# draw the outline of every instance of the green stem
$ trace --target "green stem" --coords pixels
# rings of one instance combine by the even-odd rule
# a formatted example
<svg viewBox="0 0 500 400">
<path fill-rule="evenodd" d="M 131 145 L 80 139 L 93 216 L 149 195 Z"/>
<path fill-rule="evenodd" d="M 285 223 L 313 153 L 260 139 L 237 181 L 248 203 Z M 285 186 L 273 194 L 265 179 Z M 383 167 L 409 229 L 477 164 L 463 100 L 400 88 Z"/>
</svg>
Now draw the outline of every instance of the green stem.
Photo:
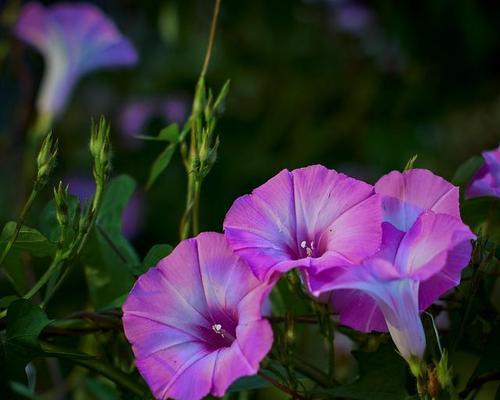
<svg viewBox="0 0 500 400">
<path fill-rule="evenodd" d="M 2 266 L 4 262 L 16 240 L 23 225 L 27 215 L 38 193 L 34 186 L 27 201 L 26 201 L 21 212 L 13 234 L 9 240 L 2 253 L 0 257 L 0 266 Z M 15 287 L 13 279 L 8 272 L 4 268 L 4 274 L 13 285 Z"/>
<path fill-rule="evenodd" d="M 199 138 L 197 136 L 201 131 L 201 127 L 197 124 L 203 111 L 199 106 L 201 103 L 200 96 L 205 96 L 205 91 L 203 83 L 209 65 L 214 44 L 218 18 L 220 11 L 221 0 L 215 0 L 207 48 L 205 54 L 204 60 L 196 88 L 193 103 L 193 109 L 190 118 L 192 122 L 189 151 L 184 160 L 188 181 L 185 210 L 180 225 L 179 232 L 181 240 L 186 239 L 191 234 L 196 235 L 200 232 L 199 219 L 199 209 L 201 186 L 201 177 L 195 175 L 195 165 L 199 155 L 197 146 Z"/>
<path fill-rule="evenodd" d="M 193 202 L 192 223 L 193 231 L 193 235 L 195 236 L 200 232 L 199 217 L 199 209 L 201 189 L 201 181 L 196 179 L 195 180 L 194 185 Z"/>
<path fill-rule="evenodd" d="M 278 389 L 292 397 L 292 399 L 305 400 L 306 398 L 293 390 L 282 384 L 273 378 L 259 371 L 258 375 L 269 382 Z"/>
<path fill-rule="evenodd" d="M 337 383 L 332 379 L 330 379 L 328 375 L 315 366 L 301 359 L 296 356 L 293 356 L 294 366 L 295 370 L 296 370 L 300 373 L 318 384 L 324 388 L 329 387 Z"/>
<path fill-rule="evenodd" d="M 485 226 L 484 231 L 484 235 L 485 237 L 489 237 L 490 231 L 492 226 L 493 226 L 495 219 L 496 210 L 498 202 L 497 199 L 493 199 L 493 201 L 490 206 L 488 213 L 488 217 L 487 217 Z"/>
<path fill-rule="evenodd" d="M 327 332 L 327 342 L 329 358 L 328 371 L 329 380 L 333 380 L 335 371 L 335 357 L 334 334 L 334 327 L 333 322 L 329 316 L 326 316 L 328 325 Z"/>
<path fill-rule="evenodd" d="M 105 364 L 100 363 L 99 360 L 89 359 L 75 359 L 74 362 L 106 377 L 118 385 L 131 392 L 137 395 L 141 398 L 145 398 L 146 394 L 143 386 L 129 379 L 129 376 L 121 371 L 110 366 Z"/>
<path fill-rule="evenodd" d="M 187 167 L 186 169 L 188 180 L 185 208 L 181 221 L 179 230 L 180 240 L 183 240 L 190 236 L 192 217 L 193 199 L 193 195 L 194 175 Z"/>
<path fill-rule="evenodd" d="M 147 394 L 142 385 L 130 379 L 128 375 L 121 371 L 109 365 L 103 364 L 99 359 L 93 358 L 81 358 L 71 357 L 63 357 L 76 364 L 86 368 L 104 376 L 128 391 L 142 398 L 146 398 Z M 57 346 L 49 342 L 44 342 L 43 348 L 56 353 L 63 354 L 68 350 Z"/>
<path fill-rule="evenodd" d="M 54 272 L 60 267 L 62 262 L 64 259 L 63 255 L 59 252 L 57 252 L 52 262 L 49 267 L 35 284 L 23 297 L 25 299 L 30 300 L 48 281 Z"/>
<path fill-rule="evenodd" d="M 218 18 L 220 11 L 220 6 L 221 0 L 215 0 L 214 10 L 211 23 L 209 38 L 208 44 L 202 69 L 200 77 L 204 77 L 206 74 L 210 60 L 215 40 L 215 36 L 217 25 Z"/>
<path fill-rule="evenodd" d="M 61 267 L 68 261 L 73 261 L 64 271 L 60 279 L 56 282 L 52 288 L 49 288 L 41 305 L 43 309 L 66 279 L 75 264 L 74 260 L 79 257 L 88 239 L 93 227 L 94 227 L 102 197 L 103 192 L 101 183 L 96 185 L 96 190 L 92 204 L 91 218 L 86 231 L 76 239 L 72 247 L 68 252 L 68 255 L 63 258 Z"/>
</svg>

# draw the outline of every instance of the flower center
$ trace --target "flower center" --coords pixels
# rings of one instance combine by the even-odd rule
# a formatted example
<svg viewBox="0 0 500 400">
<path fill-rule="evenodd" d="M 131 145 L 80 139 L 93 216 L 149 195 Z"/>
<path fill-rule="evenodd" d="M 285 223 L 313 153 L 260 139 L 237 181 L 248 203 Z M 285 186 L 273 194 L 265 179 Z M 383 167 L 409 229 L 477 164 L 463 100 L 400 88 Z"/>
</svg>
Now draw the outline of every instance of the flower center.
<svg viewBox="0 0 500 400">
<path fill-rule="evenodd" d="M 220 345 L 226 346 L 230 346 L 235 339 L 235 338 L 228 330 L 224 329 L 223 325 L 219 323 L 216 323 L 211 326 L 211 330 L 216 334 L 216 337 L 220 340 L 216 340 L 214 341 Z"/>
<path fill-rule="evenodd" d="M 314 241 L 310 241 L 309 244 L 306 240 L 302 240 L 300 244 L 300 247 L 305 250 L 306 254 L 308 257 L 312 257 L 314 249 Z"/>
</svg>

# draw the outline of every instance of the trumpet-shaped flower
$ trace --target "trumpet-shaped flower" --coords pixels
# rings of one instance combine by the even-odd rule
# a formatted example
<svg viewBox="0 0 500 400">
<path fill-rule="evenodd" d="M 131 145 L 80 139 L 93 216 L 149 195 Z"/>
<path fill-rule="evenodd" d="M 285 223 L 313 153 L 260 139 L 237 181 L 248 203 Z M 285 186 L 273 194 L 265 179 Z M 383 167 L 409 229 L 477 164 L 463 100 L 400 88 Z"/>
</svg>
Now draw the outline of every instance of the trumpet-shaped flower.
<svg viewBox="0 0 500 400">
<path fill-rule="evenodd" d="M 408 360 L 413 356 L 421 359 L 425 349 L 425 338 L 419 313 L 435 300 L 441 288 L 429 288 L 428 282 L 440 275 L 454 283 L 458 283 L 459 273 L 467 264 L 470 258 L 472 233 L 460 220 L 445 214 L 436 214 L 431 211 L 426 211 L 420 215 L 408 232 L 401 232 L 389 223 L 383 223 L 384 237 L 381 251 L 374 256 L 366 259 L 358 265 L 343 269 L 344 272 L 328 279 L 329 270 L 323 273 L 323 286 L 314 288 L 316 294 L 334 289 L 333 298 L 341 298 L 347 293 L 347 298 L 342 299 L 344 306 L 341 310 L 341 321 L 358 329 L 367 331 L 378 328 L 383 331 L 388 330 L 403 357 Z M 361 294 L 373 300 L 371 305 Z M 356 301 L 356 293 L 362 301 Z M 346 290 L 356 291 L 354 295 Z"/>
<path fill-rule="evenodd" d="M 41 114 L 55 117 L 64 109 L 73 88 L 80 76 L 93 70 L 106 67 L 130 65 L 136 63 L 138 57 L 134 47 L 119 31 L 114 24 L 99 8 L 87 3 L 61 3 L 46 8 L 38 3 L 28 3 L 22 9 L 15 27 L 15 34 L 20 38 L 38 49 L 43 55 L 45 62 L 45 71 L 37 101 L 38 110 Z"/>
<path fill-rule="evenodd" d="M 425 347 L 425 338 L 419 314 L 428 307 L 442 294 L 459 283 L 461 271 L 469 262 L 472 249 L 471 239 L 476 237 L 460 219 L 458 204 L 458 188 L 426 170 L 415 169 L 403 173 L 393 172 L 380 179 L 375 186 L 375 191 L 381 195 L 384 209 L 383 240 L 380 251 L 353 267 L 322 272 L 315 278 L 312 290 L 315 295 L 334 289 L 333 302 L 339 311 L 341 322 L 356 329 L 364 331 L 389 331 L 401 354 L 409 361 L 412 356 L 422 358 Z"/>
<path fill-rule="evenodd" d="M 132 345 L 137 367 L 157 399 L 173 398 L 179 400 L 200 399 L 210 393 L 221 397 L 231 383 L 241 376 L 256 374 L 260 361 L 270 349 L 272 342 L 272 331 L 268 322 L 261 317 L 261 308 L 271 287 L 258 281 L 247 266 L 232 252 L 222 234 L 214 233 L 203 233 L 195 238 L 182 241 L 172 253 L 139 278 L 129 295 L 123 308 L 123 319 L 125 334 Z"/>
<path fill-rule="evenodd" d="M 296 267 L 303 268 L 307 280 L 313 274 L 327 268 L 356 263 L 376 252 L 380 246 L 382 214 L 379 196 L 375 195 L 370 185 L 319 165 L 315 165 L 291 171 L 283 170 L 250 194 L 238 198 L 227 213 L 224 223 L 225 234 L 233 250 L 247 262 L 260 280 L 274 279 L 282 273 Z"/>
<path fill-rule="evenodd" d="M 498 148 L 490 151 L 483 152 L 482 155 L 485 162 L 474 175 L 466 191 L 466 197 L 470 198 L 486 196 L 500 197 L 500 145 Z"/>
</svg>

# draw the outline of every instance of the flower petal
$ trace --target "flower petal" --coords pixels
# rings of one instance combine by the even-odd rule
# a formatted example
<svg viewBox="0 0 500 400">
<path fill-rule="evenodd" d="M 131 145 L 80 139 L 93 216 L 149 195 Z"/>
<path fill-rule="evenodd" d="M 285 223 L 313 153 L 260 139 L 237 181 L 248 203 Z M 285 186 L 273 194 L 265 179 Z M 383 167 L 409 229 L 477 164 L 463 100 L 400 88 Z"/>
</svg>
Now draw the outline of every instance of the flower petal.
<svg viewBox="0 0 500 400">
<path fill-rule="evenodd" d="M 448 252 L 445 267 L 437 273 L 421 283 L 419 294 L 419 306 L 422 311 L 426 309 L 436 301 L 441 296 L 452 288 L 457 286 L 460 282 L 461 274 L 462 270 L 467 266 L 470 261 L 472 252 L 472 242 L 469 240 L 458 243 Z"/>
<path fill-rule="evenodd" d="M 362 332 L 369 332 L 374 331 L 383 332 L 387 332 L 388 330 L 384 317 L 375 299 L 359 290 L 348 289 L 344 290 L 336 290 L 332 296 L 332 303 L 334 307 L 340 314 L 340 323 Z"/>
<path fill-rule="evenodd" d="M 466 190 L 465 198 L 470 198 L 488 196 L 500 197 L 500 145 L 498 148 L 490 151 L 483 152 L 482 155 L 485 161 L 485 162 L 472 177 L 471 181 Z"/>
<path fill-rule="evenodd" d="M 18 37 L 37 48 L 44 56 L 46 69 L 37 101 L 37 105 L 40 112 L 53 116 L 59 114 L 65 106 L 72 90 L 80 76 L 94 69 L 115 66 L 131 65 L 137 62 L 137 52 L 127 38 L 120 33 L 114 24 L 99 8 L 87 3 L 67 3 L 57 4 L 46 8 L 36 3 L 28 3 L 22 9 L 14 30 Z"/>
<path fill-rule="evenodd" d="M 230 348 L 221 350 L 216 365 L 213 384 L 213 394 L 217 396 L 223 396 L 229 385 L 242 376 L 255 375 L 258 371 L 260 362 L 271 349 L 273 338 L 272 330 L 267 320 L 260 320 L 245 324 L 240 324 L 237 329 L 237 339 Z"/>
<path fill-rule="evenodd" d="M 395 261 L 396 266 L 402 275 L 410 275 L 415 279 L 423 281 L 436 274 L 446 266 L 448 258 L 448 253 L 458 246 L 465 242 L 469 242 L 476 237 L 466 225 L 456 218 L 445 214 L 436 214 L 429 211 L 421 214 L 402 240 L 397 253 Z M 461 266 L 462 270 L 467 265 L 468 260 Z"/>
<path fill-rule="evenodd" d="M 459 194 L 458 187 L 456 187 L 442 178 L 425 169 L 412 169 L 402 173 L 394 171 L 382 177 L 375 185 L 375 192 L 383 195 L 384 221 L 389 222 L 402 231 L 407 231 L 413 224 L 420 213 L 426 210 L 431 210 L 437 213 L 441 213 L 448 214 L 455 217 L 460 218 L 459 207 Z"/>
<path fill-rule="evenodd" d="M 210 393 L 222 395 L 228 386 L 238 377 L 256 373 L 260 362 L 272 345 L 272 331 L 268 322 L 262 319 L 261 311 L 271 286 L 260 282 L 248 267 L 231 250 L 224 236 L 218 233 L 208 232 L 180 243 L 171 254 L 160 261 L 158 266 L 149 270 L 137 280 L 123 307 L 123 323 L 126 336 L 132 345 L 137 367 L 157 398 L 199 399 Z"/>
<path fill-rule="evenodd" d="M 249 195 L 242 196 L 235 201 L 225 217 L 224 226 L 225 235 L 233 250 L 245 260 L 259 279 L 264 280 L 272 267 L 279 262 L 289 260 L 296 250 L 296 233 L 295 210 L 293 198 L 293 186 L 290 171 L 284 170 L 256 189 Z"/>
<path fill-rule="evenodd" d="M 145 359 L 137 360 L 137 366 L 143 375 L 146 381 L 151 388 L 156 398 L 164 400 L 172 398 L 178 400 L 197 400 L 202 398 L 209 394 L 212 386 L 212 381 L 218 352 L 214 352 L 210 353 L 202 350 L 198 352 L 193 351 L 194 346 L 185 345 L 184 347 L 193 353 L 189 358 L 185 354 L 182 358 L 178 357 L 178 353 L 179 349 L 174 349 L 170 352 L 167 351 L 156 353 Z M 146 374 L 141 371 L 147 371 Z"/>
<path fill-rule="evenodd" d="M 331 284 L 331 289 L 335 290 L 342 289 L 352 289 L 361 291 L 375 300 L 386 321 L 387 327 L 399 351 L 404 358 L 409 360 L 412 355 L 422 359 L 425 349 L 425 336 L 419 314 L 418 301 L 419 282 L 409 279 L 399 279 L 394 277 L 394 269 L 387 261 L 379 259 L 371 259 L 368 264 L 349 268 Z M 362 321 L 351 317 L 346 321 L 354 321 L 355 325 L 362 325 Z M 373 306 L 373 303 L 363 302 L 362 306 Z M 375 311 L 371 308 L 367 310 L 363 310 L 364 314 Z M 333 292 L 341 296 L 345 291 Z"/>
<path fill-rule="evenodd" d="M 237 199 L 227 214 L 224 224 L 224 231 L 233 250 L 247 262 L 260 280 L 276 279 L 276 275 L 295 267 L 308 268 L 312 265 L 319 269 L 330 266 L 335 266 L 335 262 L 355 261 L 372 254 L 379 248 L 381 236 L 380 222 L 382 217 L 378 197 L 373 195 L 372 186 L 319 165 L 315 165 L 291 171 L 283 171 L 255 190 L 251 194 Z"/>
</svg>

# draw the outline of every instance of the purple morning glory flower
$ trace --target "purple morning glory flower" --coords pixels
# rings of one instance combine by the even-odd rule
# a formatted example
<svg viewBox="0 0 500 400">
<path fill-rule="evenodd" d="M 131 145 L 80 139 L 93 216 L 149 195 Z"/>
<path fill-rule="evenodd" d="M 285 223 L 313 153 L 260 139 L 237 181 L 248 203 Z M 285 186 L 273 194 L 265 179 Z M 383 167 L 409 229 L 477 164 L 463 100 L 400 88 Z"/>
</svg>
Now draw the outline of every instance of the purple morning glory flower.
<svg viewBox="0 0 500 400">
<path fill-rule="evenodd" d="M 197 400 L 209 394 L 222 397 L 229 385 L 240 377 L 257 373 L 260 362 L 272 346 L 272 332 L 269 322 L 261 317 L 262 306 L 271 286 L 259 282 L 252 273 L 249 267 L 231 251 L 223 234 L 203 233 L 196 237 L 181 242 L 172 253 L 138 279 L 123 307 L 123 323 L 126 336 L 132 345 L 137 367 L 157 399 Z"/>
<path fill-rule="evenodd" d="M 247 262 L 260 280 L 275 279 L 282 273 L 298 266 L 305 271 L 304 277 L 307 281 L 315 273 L 327 268 L 356 263 L 377 251 L 380 245 L 382 231 L 381 227 L 382 215 L 379 196 L 374 195 L 373 186 L 319 165 L 289 171 L 285 169 L 250 194 L 243 196 L 236 200 L 227 214 L 224 223 L 224 230 L 232 249 Z"/>
<path fill-rule="evenodd" d="M 143 199 L 140 193 L 136 192 L 131 198 L 123 212 L 122 219 L 122 228 L 124 236 L 130 240 L 136 237 L 141 230 L 144 211 L 143 208 Z M 69 185 L 69 193 L 77 197 L 83 205 L 90 200 L 95 191 L 95 183 L 93 179 L 79 176 L 73 176 L 63 180 Z"/>
<path fill-rule="evenodd" d="M 402 356 L 409 360 L 414 357 L 421 359 L 425 349 L 425 336 L 419 314 L 427 308 L 441 295 L 459 283 L 461 271 L 469 262 L 472 249 L 471 240 L 476 237 L 460 219 L 458 204 L 458 188 L 427 170 L 416 169 L 400 173 L 395 171 L 381 178 L 375 186 L 375 191 L 381 195 L 384 210 L 383 241 L 379 252 L 356 265 L 339 271 L 325 271 L 316 277 L 312 290 L 315 295 L 334 289 L 333 302 L 340 313 L 340 322 L 361 331 L 389 331 Z"/>
<path fill-rule="evenodd" d="M 133 46 L 119 31 L 115 25 L 99 8 L 87 3 L 61 3 L 46 8 L 41 4 L 32 2 L 25 5 L 22 9 L 15 27 L 15 34 L 20 38 L 38 49 L 45 58 L 45 71 L 37 101 L 37 106 L 40 113 L 54 117 L 60 114 L 64 108 L 72 91 L 80 76 L 99 68 L 131 65 L 136 63 L 138 56 Z"/>
<path fill-rule="evenodd" d="M 420 318 L 420 312 L 429 306 L 428 301 L 433 302 L 441 291 L 435 278 L 447 279 L 454 285 L 458 284 L 460 271 L 469 263 L 471 251 L 471 240 L 476 236 L 458 219 L 445 214 L 436 214 L 431 211 L 423 212 L 408 232 L 401 232 L 388 223 L 384 223 L 384 239 L 381 251 L 358 265 L 346 268 L 344 272 L 329 281 L 324 276 L 325 286 L 316 288 L 320 292 L 325 290 L 348 289 L 356 291 L 355 293 L 342 291 L 334 292 L 333 298 L 347 296 L 342 299 L 341 322 L 362 330 L 372 330 L 372 324 L 380 324 L 383 320 L 387 326 L 382 331 L 388 330 L 402 356 L 409 361 L 412 356 L 422 360 L 425 348 L 425 336 Z M 368 296 L 373 300 L 371 304 L 363 299 L 356 301 L 356 293 Z"/>
<path fill-rule="evenodd" d="M 490 151 L 486 151 L 482 153 L 485 162 L 474 175 L 469 185 L 466 190 L 465 198 L 470 198 L 486 196 L 500 197 L 500 145 L 498 148 Z"/>
</svg>

